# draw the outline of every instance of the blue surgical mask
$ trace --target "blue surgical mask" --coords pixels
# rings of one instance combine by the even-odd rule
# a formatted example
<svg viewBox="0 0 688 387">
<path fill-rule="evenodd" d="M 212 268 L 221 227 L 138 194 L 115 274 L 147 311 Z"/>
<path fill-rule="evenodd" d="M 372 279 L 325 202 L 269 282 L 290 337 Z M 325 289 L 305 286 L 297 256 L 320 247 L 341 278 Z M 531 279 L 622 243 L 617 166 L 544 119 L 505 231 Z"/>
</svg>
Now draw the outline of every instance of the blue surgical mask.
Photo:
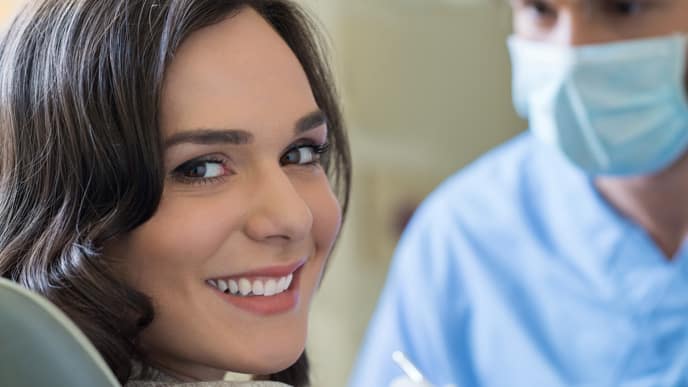
<svg viewBox="0 0 688 387">
<path fill-rule="evenodd" d="M 638 175 L 651 174 L 667 167 L 679 158 L 688 147 L 688 107 L 685 94 L 684 75 L 687 38 L 681 34 L 665 37 L 574 47 L 561 46 L 530 41 L 512 36 L 508 41 L 512 61 L 514 106 L 521 116 L 528 119 L 531 130 L 538 138 L 560 149 L 575 164 L 592 175 Z"/>
</svg>

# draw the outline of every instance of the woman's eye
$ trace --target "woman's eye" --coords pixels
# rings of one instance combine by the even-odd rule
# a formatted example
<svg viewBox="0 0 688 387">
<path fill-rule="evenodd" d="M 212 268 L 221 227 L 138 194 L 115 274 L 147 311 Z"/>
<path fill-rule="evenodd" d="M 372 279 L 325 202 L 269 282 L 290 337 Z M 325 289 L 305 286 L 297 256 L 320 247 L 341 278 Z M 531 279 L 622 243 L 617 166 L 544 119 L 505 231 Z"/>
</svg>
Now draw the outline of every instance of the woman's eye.
<svg viewBox="0 0 688 387">
<path fill-rule="evenodd" d="M 291 148 L 281 157 L 280 162 L 283 165 L 295 164 L 298 165 L 313 164 L 319 162 L 323 153 L 327 152 L 329 147 L 327 143 L 319 146 L 313 145 L 303 145 Z"/>
<path fill-rule="evenodd" d="M 173 173 L 179 179 L 191 181 L 201 181 L 215 179 L 224 176 L 228 174 L 225 166 L 223 160 L 192 160 L 185 163 L 176 168 Z"/>
</svg>

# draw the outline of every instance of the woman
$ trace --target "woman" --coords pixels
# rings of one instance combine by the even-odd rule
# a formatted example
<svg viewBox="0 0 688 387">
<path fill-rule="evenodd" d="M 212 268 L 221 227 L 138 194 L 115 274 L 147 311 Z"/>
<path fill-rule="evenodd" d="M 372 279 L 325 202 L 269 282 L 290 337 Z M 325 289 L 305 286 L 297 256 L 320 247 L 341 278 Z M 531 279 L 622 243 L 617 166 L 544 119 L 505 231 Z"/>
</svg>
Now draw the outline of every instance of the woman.
<svg viewBox="0 0 688 387">
<path fill-rule="evenodd" d="M 308 367 L 304 347 L 309 305 L 337 235 L 347 203 L 350 175 L 348 146 L 329 73 L 310 21 L 295 5 L 285 0 L 68 0 L 42 0 L 29 3 L 14 20 L 0 46 L 0 258 L 0 273 L 45 296 L 70 316 L 98 348 L 120 381 L 130 386 L 157 385 L 146 383 L 221 380 L 226 370 L 299 386 L 308 385 Z"/>
</svg>

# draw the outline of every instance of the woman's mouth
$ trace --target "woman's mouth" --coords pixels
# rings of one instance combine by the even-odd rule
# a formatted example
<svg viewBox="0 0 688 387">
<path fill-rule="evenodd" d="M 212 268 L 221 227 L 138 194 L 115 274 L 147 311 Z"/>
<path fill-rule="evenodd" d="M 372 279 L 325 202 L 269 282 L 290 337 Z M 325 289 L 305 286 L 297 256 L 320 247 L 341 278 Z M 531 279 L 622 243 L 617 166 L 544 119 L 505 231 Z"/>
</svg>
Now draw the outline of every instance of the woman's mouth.
<svg viewBox="0 0 688 387">
<path fill-rule="evenodd" d="M 301 269 L 307 260 L 303 260 L 287 266 L 267 268 L 230 276 L 205 280 L 207 284 L 215 290 L 216 294 L 220 295 L 222 299 L 239 308 L 255 314 L 264 315 L 283 313 L 295 308 L 299 302 L 299 294 L 298 287 Z"/>
<path fill-rule="evenodd" d="M 288 289 L 292 282 L 293 278 L 293 274 L 289 274 L 278 278 L 257 278 L 253 279 L 245 277 L 223 280 L 225 279 L 208 280 L 207 283 L 222 292 L 237 296 L 271 296 L 282 293 Z"/>
</svg>

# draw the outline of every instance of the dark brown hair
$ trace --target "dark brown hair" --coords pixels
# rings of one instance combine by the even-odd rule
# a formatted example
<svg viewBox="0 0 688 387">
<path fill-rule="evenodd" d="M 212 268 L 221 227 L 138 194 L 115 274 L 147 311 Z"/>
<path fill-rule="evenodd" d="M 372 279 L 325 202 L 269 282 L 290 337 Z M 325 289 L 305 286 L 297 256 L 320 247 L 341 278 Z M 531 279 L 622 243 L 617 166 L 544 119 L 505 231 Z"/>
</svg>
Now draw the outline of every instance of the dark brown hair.
<svg viewBox="0 0 688 387">
<path fill-rule="evenodd" d="M 124 283 L 113 273 L 116 263 L 100 254 L 104 241 L 132 230 L 154 215 L 162 193 L 164 179 L 158 111 L 165 68 L 184 39 L 198 29 L 216 23 L 248 6 L 254 9 L 268 21 L 292 49 L 305 70 L 318 105 L 327 116 L 332 154 L 324 164 L 345 211 L 347 206 L 350 180 L 350 158 L 341 116 L 322 43 L 310 18 L 289 0 L 44 0 L 29 2 L 17 16 L 0 42 L 0 274 L 46 296 L 66 313 L 95 344 L 119 380 L 124 383 L 132 374 L 131 360 L 146 361 L 136 338 L 155 316 L 150 299 Z M 277 374 L 263 377 L 300 386 L 308 385 L 308 362 L 304 352 L 296 364 Z"/>
</svg>

